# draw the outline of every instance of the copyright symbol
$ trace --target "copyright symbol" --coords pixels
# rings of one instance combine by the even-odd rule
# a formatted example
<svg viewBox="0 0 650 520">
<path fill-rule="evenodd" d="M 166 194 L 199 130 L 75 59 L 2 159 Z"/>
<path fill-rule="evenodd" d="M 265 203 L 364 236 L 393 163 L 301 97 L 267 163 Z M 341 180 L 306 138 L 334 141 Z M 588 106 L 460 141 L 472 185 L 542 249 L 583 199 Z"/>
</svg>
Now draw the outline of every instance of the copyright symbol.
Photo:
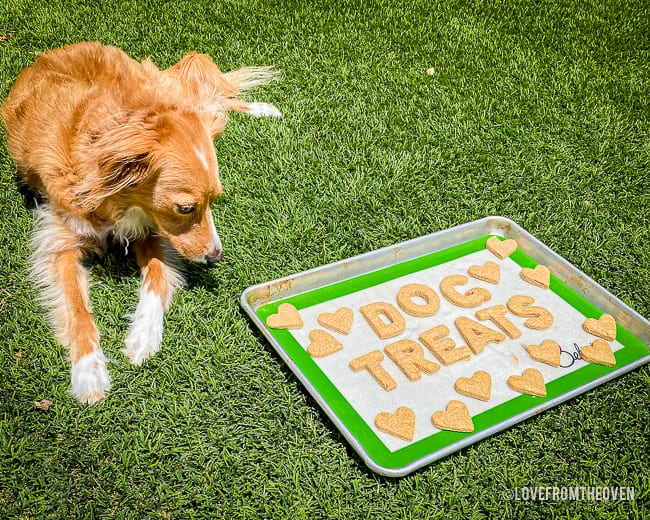
<svg viewBox="0 0 650 520">
<path fill-rule="evenodd" d="M 502 492 L 501 496 L 502 500 L 506 501 L 510 501 L 513 500 L 514 496 L 514 494 L 513 490 L 506 490 Z"/>
</svg>

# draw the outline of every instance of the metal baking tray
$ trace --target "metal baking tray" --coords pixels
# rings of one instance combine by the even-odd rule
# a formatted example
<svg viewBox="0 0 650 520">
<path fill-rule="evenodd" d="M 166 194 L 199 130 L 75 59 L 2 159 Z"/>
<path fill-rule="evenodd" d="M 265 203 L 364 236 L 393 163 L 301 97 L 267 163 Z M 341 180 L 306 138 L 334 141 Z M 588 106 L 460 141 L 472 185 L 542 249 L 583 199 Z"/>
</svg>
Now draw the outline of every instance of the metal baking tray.
<svg viewBox="0 0 650 520">
<path fill-rule="evenodd" d="M 495 215 L 482 219 L 286 277 L 246 288 L 241 297 L 241 305 L 252 321 L 363 460 L 373 471 L 386 476 L 403 476 L 436 460 L 507 428 L 649 362 L 650 323 L 644 318 L 511 220 Z M 558 375 L 546 385 L 551 389 L 545 398 L 526 395 L 512 396 L 471 416 L 477 426 L 472 433 L 440 431 L 430 427 L 411 443 L 393 439 L 375 428 L 367 418 L 376 412 L 362 410 L 376 399 L 385 401 L 384 410 L 393 410 L 400 404 L 399 399 L 422 401 L 424 392 L 431 392 L 432 377 L 408 386 L 402 383 L 401 398 L 387 397 L 365 380 L 349 370 L 347 361 L 341 361 L 339 367 L 331 360 L 314 359 L 305 352 L 305 343 L 295 331 L 270 329 L 264 321 L 281 303 L 292 302 L 302 315 L 333 302 L 333 308 L 362 294 L 366 299 L 376 291 L 384 300 L 389 285 L 411 280 L 447 266 L 452 270 L 466 264 L 464 259 L 484 258 L 485 241 L 491 236 L 517 240 L 517 250 L 511 257 L 518 266 L 527 267 L 543 264 L 550 269 L 552 276 L 549 298 L 563 302 L 581 317 L 597 317 L 604 313 L 612 315 L 618 324 L 616 362 L 614 367 L 586 364 L 578 354 L 578 340 L 570 342 L 575 350 L 564 344 L 562 355 L 567 354 L 572 365 L 578 359 L 570 374 Z M 519 372 L 531 363 L 522 349 L 524 343 L 513 341 L 503 350 L 492 349 L 475 357 L 473 369 L 488 363 L 500 377 L 500 371 Z M 438 392 L 446 401 L 452 393 L 448 384 Z M 347 387 L 347 379 L 341 384 L 341 373 L 347 378 L 358 378 Z M 442 405 L 431 403 L 431 410 L 440 409 Z M 565 335 L 565 331 L 559 327 L 556 334 Z M 319 327 L 312 321 L 306 328 Z M 364 395 L 370 395 L 367 406 Z"/>
</svg>

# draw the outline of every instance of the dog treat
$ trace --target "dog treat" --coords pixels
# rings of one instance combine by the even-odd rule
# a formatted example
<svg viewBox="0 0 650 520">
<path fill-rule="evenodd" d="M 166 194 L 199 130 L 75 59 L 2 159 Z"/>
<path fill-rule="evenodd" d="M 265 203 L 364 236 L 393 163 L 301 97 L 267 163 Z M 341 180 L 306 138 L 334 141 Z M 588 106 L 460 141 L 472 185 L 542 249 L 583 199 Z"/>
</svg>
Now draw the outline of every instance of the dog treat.
<svg viewBox="0 0 650 520">
<path fill-rule="evenodd" d="M 544 340 L 538 345 L 530 345 L 526 347 L 526 349 L 530 357 L 535 360 L 549 365 L 555 367 L 560 367 L 561 353 L 560 345 L 555 340 Z"/>
<path fill-rule="evenodd" d="M 587 318 L 583 324 L 583 329 L 590 334 L 595 335 L 607 341 L 614 341 L 616 337 L 616 321 L 610 314 L 602 314 L 599 319 Z"/>
<path fill-rule="evenodd" d="M 375 417 L 375 425 L 379 430 L 407 441 L 412 441 L 416 422 L 416 417 L 413 410 L 404 406 L 399 406 L 395 413 L 381 412 Z"/>
<path fill-rule="evenodd" d="M 516 339 L 522 335 L 521 331 L 506 317 L 507 307 L 503 305 L 498 305 L 479 310 L 475 314 L 478 319 L 483 321 L 486 320 L 490 320 L 511 338 Z"/>
<path fill-rule="evenodd" d="M 402 333 L 405 328 L 405 320 L 401 313 L 390 303 L 382 302 L 368 304 L 360 307 L 360 311 L 368 323 L 375 332 L 379 338 L 384 339 L 396 336 Z M 382 315 L 386 320 L 381 319 Z"/>
<path fill-rule="evenodd" d="M 446 410 L 434 412 L 431 418 L 432 424 L 437 428 L 443 430 L 449 430 L 459 432 L 470 432 L 474 431 L 474 425 L 466 405 L 462 402 L 457 400 L 450 400 L 447 405 Z"/>
<path fill-rule="evenodd" d="M 313 357 L 322 357 L 327 356 L 344 348 L 343 345 L 330 334 L 320 329 L 315 329 L 309 332 L 309 338 L 311 342 L 307 347 L 307 353 Z"/>
<path fill-rule="evenodd" d="M 503 241 L 496 237 L 490 237 L 486 243 L 486 248 L 490 251 L 496 256 L 500 259 L 504 259 L 508 257 L 516 250 L 518 246 L 516 240 L 510 239 L 503 240 Z"/>
<path fill-rule="evenodd" d="M 498 284 L 500 279 L 500 269 L 498 264 L 494 262 L 489 261 L 482 265 L 474 265 L 470 266 L 468 270 L 468 274 L 472 277 L 481 280 L 486 281 L 493 284 Z"/>
<path fill-rule="evenodd" d="M 521 376 L 517 375 L 512 375 L 506 380 L 509 387 L 518 392 L 540 397 L 545 397 L 547 394 L 543 376 L 539 370 L 533 368 L 529 368 L 524 370 Z"/>
<path fill-rule="evenodd" d="M 350 361 L 349 365 L 352 370 L 356 372 L 366 369 L 370 374 L 384 390 L 389 391 L 394 390 L 397 386 L 396 382 L 388 372 L 381 366 L 384 356 L 382 352 L 378 350 L 374 350 L 364 355 Z"/>
<path fill-rule="evenodd" d="M 469 318 L 463 317 L 458 317 L 454 322 L 457 329 L 471 350 L 476 354 L 480 354 L 484 349 L 486 345 L 492 342 L 498 343 L 506 339 L 506 336 L 475 321 Z"/>
<path fill-rule="evenodd" d="M 278 312 L 267 317 L 266 324 L 269 328 L 280 329 L 299 329 L 303 327 L 303 321 L 297 309 L 291 304 L 287 303 L 279 304 Z"/>
<path fill-rule="evenodd" d="M 580 354 L 583 360 L 592 363 L 613 367 L 616 363 L 616 359 L 609 343 L 602 339 L 595 339 L 591 345 L 582 347 Z"/>
<path fill-rule="evenodd" d="M 353 310 L 347 307 L 341 307 L 334 313 L 330 313 L 324 312 L 318 315 L 317 320 L 321 326 L 342 334 L 349 334 L 353 322 L 354 314 Z"/>
<path fill-rule="evenodd" d="M 462 377 L 456 380 L 454 387 L 457 392 L 463 395 L 484 401 L 489 401 L 491 394 L 491 376 L 486 371 L 477 371 L 469 378 Z"/>
<path fill-rule="evenodd" d="M 445 325 L 439 325 L 420 333 L 419 339 L 432 353 L 442 364 L 446 366 L 462 360 L 468 360 L 471 356 L 471 350 L 466 346 L 456 347 L 455 341 L 447 336 L 451 333 Z"/>
<path fill-rule="evenodd" d="M 429 287 L 421 284 L 407 284 L 399 289 L 397 296 L 397 302 L 400 308 L 409 315 L 417 317 L 426 317 L 434 315 L 440 309 L 440 300 L 436 292 Z M 413 301 L 412 297 L 418 297 L 424 300 L 426 304 L 419 304 Z"/>
<path fill-rule="evenodd" d="M 525 281 L 538 287 L 546 289 L 550 286 L 550 270 L 544 265 L 539 264 L 534 269 L 528 268 L 522 268 L 520 273 L 520 277 Z"/>
<path fill-rule="evenodd" d="M 549 328 L 553 323 L 554 319 L 552 314 L 547 310 L 538 306 L 532 306 L 535 300 L 531 297 L 522 295 L 517 295 L 510 298 L 507 303 L 507 308 L 514 314 L 521 317 L 525 317 L 530 318 L 523 322 L 527 328 L 538 330 L 543 330 Z"/>
<path fill-rule="evenodd" d="M 34 408 L 38 410 L 45 411 L 49 411 L 50 406 L 53 405 L 51 401 L 46 399 L 42 399 L 42 400 L 34 402 Z"/>
<path fill-rule="evenodd" d="M 491 293 L 485 289 L 478 287 L 470 289 L 464 293 L 459 293 L 455 287 L 459 285 L 464 285 L 468 283 L 468 278 L 463 275 L 449 275 L 440 282 L 440 290 L 444 297 L 451 303 L 457 306 L 465 308 L 469 308 L 478 306 L 487 301 L 491 298 Z"/>
<path fill-rule="evenodd" d="M 394 362 L 407 377 L 411 381 L 416 381 L 420 379 L 422 371 L 429 375 L 439 370 L 440 366 L 434 362 L 424 359 L 424 351 L 420 344 L 412 340 L 405 339 L 387 345 L 384 349 L 389 358 Z"/>
</svg>

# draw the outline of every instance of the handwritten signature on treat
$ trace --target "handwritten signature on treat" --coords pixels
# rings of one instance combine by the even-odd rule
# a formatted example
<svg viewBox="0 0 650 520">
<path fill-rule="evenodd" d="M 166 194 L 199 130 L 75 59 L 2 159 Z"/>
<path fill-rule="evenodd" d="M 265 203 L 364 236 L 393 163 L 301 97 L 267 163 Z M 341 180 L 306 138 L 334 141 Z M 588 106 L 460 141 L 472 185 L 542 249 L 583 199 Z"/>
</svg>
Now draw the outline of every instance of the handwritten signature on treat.
<svg viewBox="0 0 650 520">
<path fill-rule="evenodd" d="M 572 366 L 576 361 L 582 359 L 580 352 L 580 348 L 577 343 L 573 343 L 573 350 L 566 351 L 561 348 L 560 351 L 560 368 L 568 368 Z"/>
</svg>

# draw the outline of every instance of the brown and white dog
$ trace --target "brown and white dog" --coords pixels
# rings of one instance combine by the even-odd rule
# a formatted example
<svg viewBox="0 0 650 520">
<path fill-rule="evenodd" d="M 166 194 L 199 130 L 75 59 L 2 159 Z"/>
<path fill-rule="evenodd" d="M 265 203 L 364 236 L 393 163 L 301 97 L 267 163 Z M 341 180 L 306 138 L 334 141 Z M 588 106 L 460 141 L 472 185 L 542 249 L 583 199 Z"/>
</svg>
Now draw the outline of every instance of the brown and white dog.
<svg viewBox="0 0 650 520">
<path fill-rule="evenodd" d="M 101 252 L 109 240 L 117 239 L 133 248 L 142 276 L 139 302 L 132 318 L 123 352 L 138 365 L 160 349 L 164 315 L 176 290 L 183 284 L 179 257 L 211 266 L 222 258 L 222 247 L 209 206 L 222 191 L 213 141 L 225 128 L 228 112 L 237 111 L 257 116 L 281 117 L 280 113 L 272 104 L 241 101 L 237 93 L 273 79 L 273 70 L 267 67 L 248 67 L 222 74 L 208 55 L 189 53 L 175 66 L 161 71 L 149 60 L 135 61 L 119 49 L 88 41 L 45 52 L 31 66 L 22 71 L 2 108 L 9 150 L 26 185 L 43 195 L 45 202 L 36 209 L 36 228 L 33 238 L 32 271 L 44 302 L 51 310 L 51 321 L 58 340 L 68 349 L 71 366 L 72 394 L 81 402 L 92 404 L 103 398 L 110 387 L 110 378 L 99 342 L 99 333 L 90 311 L 87 272 L 82 262 L 88 253 Z"/>
</svg>

